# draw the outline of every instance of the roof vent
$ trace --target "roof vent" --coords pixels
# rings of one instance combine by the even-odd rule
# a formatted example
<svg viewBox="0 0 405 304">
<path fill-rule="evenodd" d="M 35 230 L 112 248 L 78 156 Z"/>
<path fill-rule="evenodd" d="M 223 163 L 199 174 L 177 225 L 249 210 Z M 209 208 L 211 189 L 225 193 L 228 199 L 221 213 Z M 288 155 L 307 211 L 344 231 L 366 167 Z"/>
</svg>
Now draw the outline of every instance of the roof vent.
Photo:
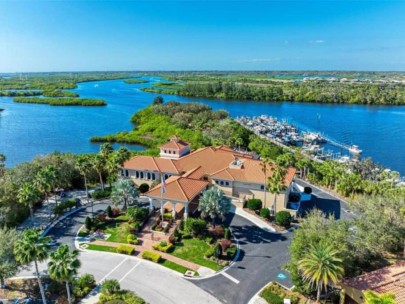
<svg viewBox="0 0 405 304">
<path fill-rule="evenodd" d="M 230 163 L 229 168 L 234 169 L 242 169 L 243 167 L 243 161 L 236 157 L 235 157 L 233 161 Z"/>
</svg>

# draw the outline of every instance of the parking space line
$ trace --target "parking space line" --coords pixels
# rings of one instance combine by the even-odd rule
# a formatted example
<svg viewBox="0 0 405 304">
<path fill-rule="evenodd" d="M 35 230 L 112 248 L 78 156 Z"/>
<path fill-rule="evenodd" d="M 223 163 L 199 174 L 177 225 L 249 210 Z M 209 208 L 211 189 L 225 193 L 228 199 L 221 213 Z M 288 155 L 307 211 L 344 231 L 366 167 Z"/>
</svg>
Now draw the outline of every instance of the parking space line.
<svg viewBox="0 0 405 304">
<path fill-rule="evenodd" d="M 99 281 L 101 283 L 102 282 L 110 275 L 119 267 L 126 261 L 129 259 L 127 258 L 126 258 L 123 260 L 115 267 L 108 273 Z"/>
<path fill-rule="evenodd" d="M 130 269 L 119 281 L 121 283 L 129 274 L 131 272 L 142 262 L 140 261 Z"/>
<path fill-rule="evenodd" d="M 221 272 L 221 276 L 222 275 L 232 281 L 237 284 L 239 284 L 240 281 L 233 277 L 227 273 L 225 272 Z"/>
</svg>

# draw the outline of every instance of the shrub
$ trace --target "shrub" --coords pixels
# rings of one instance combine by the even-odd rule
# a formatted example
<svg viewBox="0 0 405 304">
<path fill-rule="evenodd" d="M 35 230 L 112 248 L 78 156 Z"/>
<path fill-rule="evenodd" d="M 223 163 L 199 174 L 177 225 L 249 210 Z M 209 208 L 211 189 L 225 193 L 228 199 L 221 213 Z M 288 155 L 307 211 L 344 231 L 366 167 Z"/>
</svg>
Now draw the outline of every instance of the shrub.
<svg viewBox="0 0 405 304">
<path fill-rule="evenodd" d="M 149 186 L 148 184 L 144 183 L 142 183 L 138 188 L 138 189 L 140 193 L 144 193 L 148 192 L 150 187 Z"/>
<path fill-rule="evenodd" d="M 58 216 L 62 215 L 63 214 L 67 211 L 69 211 L 73 208 L 76 207 L 76 200 L 72 198 L 72 199 L 67 200 L 58 204 L 54 209 L 54 213 Z"/>
<path fill-rule="evenodd" d="M 232 246 L 227 249 L 226 250 L 226 254 L 228 259 L 233 259 L 237 251 L 237 246 Z"/>
<path fill-rule="evenodd" d="M 214 229 L 210 230 L 210 234 L 217 238 L 221 238 L 223 237 L 225 233 L 225 229 L 221 226 L 220 225 L 216 225 Z"/>
<path fill-rule="evenodd" d="M 291 214 L 287 211 L 281 211 L 276 214 L 275 220 L 278 226 L 279 225 L 285 227 L 289 227 L 291 223 L 292 219 Z"/>
<path fill-rule="evenodd" d="M 148 217 L 149 213 L 148 209 L 144 208 L 136 207 L 132 207 L 127 209 L 126 214 L 132 221 L 142 221 L 146 219 Z"/>
<path fill-rule="evenodd" d="M 85 222 L 85 227 L 87 231 L 90 231 L 91 230 L 93 225 L 92 221 L 90 217 L 86 217 Z"/>
<path fill-rule="evenodd" d="M 122 297 L 126 304 L 145 304 L 146 302 L 141 298 L 135 294 L 131 292 L 128 292 L 124 294 L 123 297 Z"/>
<path fill-rule="evenodd" d="M 130 234 L 127 237 L 127 243 L 129 244 L 136 245 L 138 244 L 138 240 L 136 235 Z"/>
<path fill-rule="evenodd" d="M 224 231 L 224 238 L 228 240 L 232 239 L 231 238 L 231 233 L 229 228 L 225 228 Z"/>
<path fill-rule="evenodd" d="M 138 222 L 135 222 L 131 224 L 130 227 L 130 233 L 134 234 L 139 231 L 139 230 L 141 226 L 142 225 Z"/>
<path fill-rule="evenodd" d="M 113 214 L 111 206 L 108 206 L 106 209 L 106 213 L 109 218 L 112 218 L 113 216 Z"/>
<path fill-rule="evenodd" d="M 192 218 L 188 218 L 186 222 L 185 223 L 185 230 L 190 233 L 194 235 L 198 235 L 199 234 L 204 230 L 206 229 L 207 224 L 204 220 L 200 219 Z"/>
<path fill-rule="evenodd" d="M 164 213 L 163 217 L 165 221 L 166 220 L 171 220 L 173 218 L 172 213 L 168 212 L 169 213 Z"/>
<path fill-rule="evenodd" d="M 156 250 L 163 252 L 170 252 L 173 247 L 173 244 L 171 243 L 168 244 L 167 242 L 163 241 L 162 242 L 155 244 L 152 247 Z"/>
<path fill-rule="evenodd" d="M 313 193 L 312 192 L 312 188 L 310 187 L 304 187 L 304 193 L 309 194 Z"/>
<path fill-rule="evenodd" d="M 261 216 L 267 219 L 270 217 L 270 210 L 267 208 L 264 208 L 260 209 L 260 216 Z"/>
<path fill-rule="evenodd" d="M 101 286 L 101 293 L 111 295 L 118 292 L 121 289 L 120 284 L 116 279 L 111 279 L 103 282 Z"/>
<path fill-rule="evenodd" d="M 185 227 L 185 221 L 182 219 L 180 222 L 178 227 L 180 231 L 184 231 Z"/>
<path fill-rule="evenodd" d="M 214 255 L 217 259 L 218 258 L 220 257 L 222 253 L 222 249 L 220 244 L 218 242 L 214 247 Z"/>
<path fill-rule="evenodd" d="M 87 295 L 95 286 L 95 279 L 93 275 L 89 274 L 84 274 L 76 279 L 73 284 L 73 294 L 77 297 L 83 297 Z"/>
<path fill-rule="evenodd" d="M 212 244 L 214 239 L 212 238 L 214 237 L 208 236 L 205 237 L 205 242 L 208 244 Z"/>
<path fill-rule="evenodd" d="M 121 212 L 120 208 L 116 207 L 114 207 L 112 208 L 113 216 L 114 217 L 115 217 L 119 216 Z"/>
<path fill-rule="evenodd" d="M 132 255 L 134 252 L 135 251 L 133 247 L 132 246 L 124 245 L 120 245 L 116 248 L 116 252 L 119 253 L 130 255 Z"/>
<path fill-rule="evenodd" d="M 257 211 L 255 210 L 260 210 L 262 207 L 262 201 L 259 199 L 249 199 L 247 203 L 247 207 L 252 210 Z"/>
<path fill-rule="evenodd" d="M 204 255 L 206 258 L 210 258 L 215 255 L 215 246 L 211 246 L 213 247 L 208 248 L 205 253 Z"/>
<path fill-rule="evenodd" d="M 101 199 L 102 199 L 110 197 L 112 189 L 110 188 L 105 188 L 104 190 L 98 189 L 93 191 L 93 193 L 91 195 L 92 198 L 96 200 Z"/>
<path fill-rule="evenodd" d="M 125 222 L 129 221 L 130 218 L 126 215 L 119 215 L 121 216 L 117 216 L 115 219 L 116 221 L 121 222 Z"/>
<path fill-rule="evenodd" d="M 276 283 L 272 283 L 266 287 L 260 294 L 260 296 L 264 298 L 268 303 L 284 303 L 283 300 L 284 298 L 288 298 L 290 299 L 292 304 L 298 304 L 300 300 L 299 296 L 295 293 L 288 292 L 282 287 L 278 284 Z M 281 302 L 279 302 L 280 297 L 281 298 Z"/>
<path fill-rule="evenodd" d="M 231 241 L 227 239 L 223 239 L 223 241 L 222 239 L 220 243 L 221 245 L 222 251 L 225 252 L 227 248 L 228 249 L 230 246 L 231 248 L 232 243 Z"/>
<path fill-rule="evenodd" d="M 161 255 L 157 253 L 149 251 L 144 251 L 142 254 L 142 258 L 148 260 L 152 261 L 156 263 L 159 263 L 161 259 Z"/>
</svg>

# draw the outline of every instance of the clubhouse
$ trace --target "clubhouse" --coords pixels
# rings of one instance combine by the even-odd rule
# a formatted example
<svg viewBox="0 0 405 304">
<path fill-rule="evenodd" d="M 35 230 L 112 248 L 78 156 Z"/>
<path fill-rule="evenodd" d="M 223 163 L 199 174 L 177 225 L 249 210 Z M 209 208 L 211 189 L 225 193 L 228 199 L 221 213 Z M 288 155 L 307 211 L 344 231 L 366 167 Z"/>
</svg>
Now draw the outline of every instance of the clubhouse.
<svg viewBox="0 0 405 304">
<path fill-rule="evenodd" d="M 215 185 L 236 201 L 242 202 L 252 198 L 262 199 L 263 206 L 277 212 L 286 209 L 288 195 L 291 190 L 296 168 L 288 168 L 285 178 L 286 190 L 275 197 L 271 192 L 265 191 L 265 181 L 272 175 L 273 169 L 271 165 L 266 164 L 266 170 L 263 169 L 262 161 L 256 159 L 250 154 L 239 153 L 226 146 L 210 147 L 201 148 L 194 151 L 190 150 L 190 143 L 184 141 L 174 135 L 170 141 L 160 146 L 160 157 L 144 156 L 136 156 L 125 162 L 123 167 L 120 171 L 120 175 L 125 178 L 131 178 L 137 186 L 146 182 L 149 186 L 154 185 L 145 195 L 154 201 L 164 201 L 165 205 L 175 214 L 187 216 L 197 208 L 200 194 L 211 185 Z M 167 189 L 163 195 L 160 182 L 163 175 Z"/>
</svg>

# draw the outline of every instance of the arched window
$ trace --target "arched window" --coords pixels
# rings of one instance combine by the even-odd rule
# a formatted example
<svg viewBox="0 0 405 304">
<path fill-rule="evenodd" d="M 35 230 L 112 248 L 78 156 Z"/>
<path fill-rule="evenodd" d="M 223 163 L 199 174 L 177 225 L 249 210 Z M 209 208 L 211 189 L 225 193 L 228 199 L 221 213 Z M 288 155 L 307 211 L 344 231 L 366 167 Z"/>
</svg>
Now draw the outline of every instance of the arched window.
<svg viewBox="0 0 405 304">
<path fill-rule="evenodd" d="M 151 179 L 151 175 L 148 171 L 147 175 L 147 179 L 150 180 Z"/>
<path fill-rule="evenodd" d="M 140 172 L 140 178 L 144 179 L 142 178 L 144 178 L 144 173 L 142 172 Z"/>
<path fill-rule="evenodd" d="M 152 180 L 156 180 L 156 176 L 155 173 L 152 173 Z"/>
<path fill-rule="evenodd" d="M 139 174 L 140 176 L 139 171 L 136 171 L 135 176 L 136 174 L 136 178 L 139 178 Z"/>
</svg>

